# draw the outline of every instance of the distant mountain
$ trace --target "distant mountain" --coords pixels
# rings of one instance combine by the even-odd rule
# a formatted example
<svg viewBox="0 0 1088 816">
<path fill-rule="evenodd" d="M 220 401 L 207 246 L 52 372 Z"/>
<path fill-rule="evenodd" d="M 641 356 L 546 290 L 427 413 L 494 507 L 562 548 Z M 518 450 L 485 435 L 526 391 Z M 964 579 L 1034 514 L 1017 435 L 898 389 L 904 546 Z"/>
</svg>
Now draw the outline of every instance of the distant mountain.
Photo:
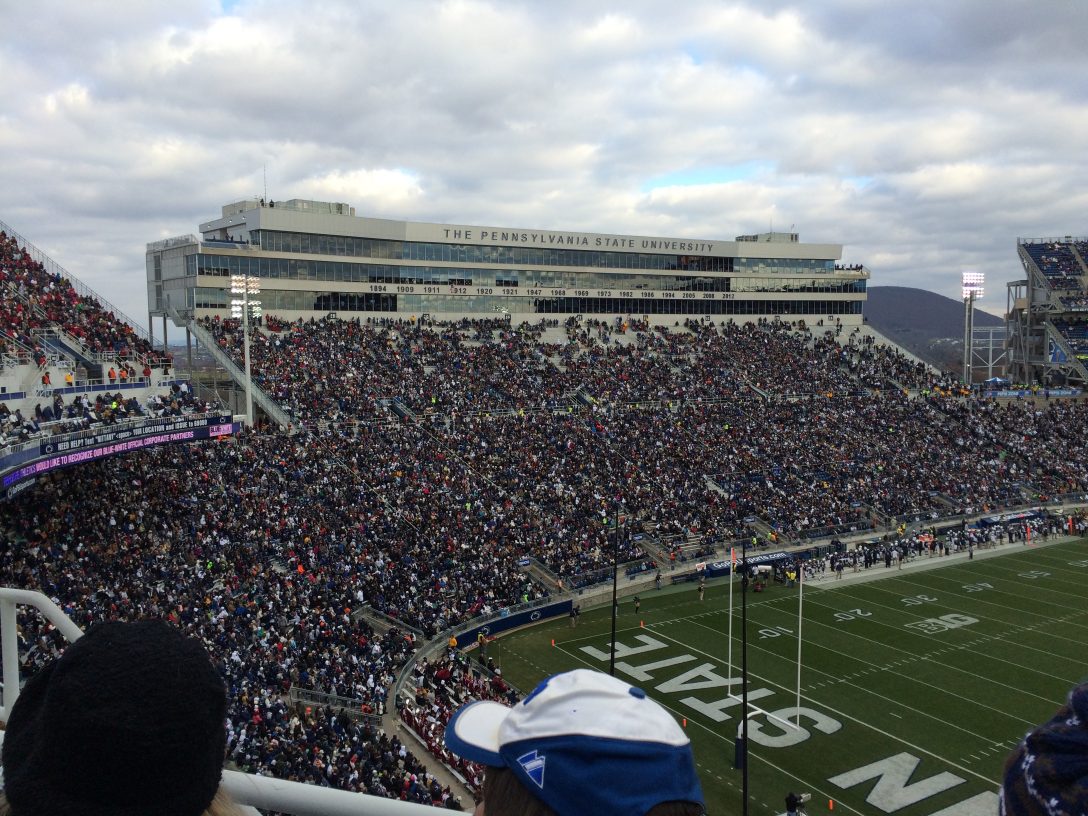
<svg viewBox="0 0 1088 816">
<path fill-rule="evenodd" d="M 944 370 L 958 371 L 962 362 L 963 344 L 964 305 L 961 301 L 919 288 L 891 286 L 869 287 L 865 315 L 872 327 L 922 359 Z M 975 327 L 1001 326 L 1004 322 L 1002 318 L 975 309 Z"/>
</svg>

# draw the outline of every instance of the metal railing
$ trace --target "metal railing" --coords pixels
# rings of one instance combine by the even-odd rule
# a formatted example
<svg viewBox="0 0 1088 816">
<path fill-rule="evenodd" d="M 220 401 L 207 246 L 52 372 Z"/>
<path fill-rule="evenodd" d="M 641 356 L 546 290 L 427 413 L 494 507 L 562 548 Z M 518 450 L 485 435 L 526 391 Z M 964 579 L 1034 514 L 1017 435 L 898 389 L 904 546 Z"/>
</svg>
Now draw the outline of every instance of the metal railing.
<svg viewBox="0 0 1088 816">
<path fill-rule="evenodd" d="M 239 805 L 304 816 L 424 816 L 435 812 L 434 807 L 358 793 L 354 793 L 224 769 L 221 785 Z M 83 632 L 53 601 L 40 592 L 0 586 L 0 640 L 2 644 L 3 704 L 0 708 L 0 717 L 6 723 L 10 711 L 20 693 L 17 615 L 19 605 L 36 608 L 70 643 L 82 636 Z"/>
<path fill-rule="evenodd" d="M 11 443 L 0 445 L 0 457 L 8 456 L 30 450 L 40 448 L 41 437 L 27 441 Z"/>
<path fill-rule="evenodd" d="M 15 588 L 0 587 L 0 649 L 2 653 L 3 693 L 0 714 L 5 723 L 20 693 L 19 669 L 17 608 L 19 604 L 34 607 L 71 642 L 82 636 L 82 630 L 51 600 L 42 593 Z"/>
<path fill-rule="evenodd" d="M 59 325 L 50 320 L 39 307 L 32 307 L 32 313 L 42 319 L 47 325 L 31 331 L 31 336 L 35 338 L 43 349 L 51 349 L 58 358 L 61 356 L 61 351 L 57 349 L 57 344 L 62 345 L 66 362 L 70 359 L 76 357 L 89 358 L 89 353 L 84 343 L 61 329 Z M 71 363 L 74 367 L 74 359 Z"/>
<path fill-rule="evenodd" d="M 201 239 L 196 235 L 191 233 L 186 235 L 177 236 L 153 242 L 149 242 L 146 246 L 148 251 L 161 251 L 176 247 L 200 243 Z"/>
<path fill-rule="evenodd" d="M 35 350 L 11 335 L 0 338 L 4 342 L 6 349 L 5 356 L 11 356 L 23 362 L 33 362 L 34 358 Z"/>
<path fill-rule="evenodd" d="M 1053 237 L 1031 238 L 1017 238 L 1017 245 L 1023 245 L 1045 243 L 1051 243 L 1066 244 L 1076 242 L 1081 242 L 1088 241 L 1088 238 L 1065 235 L 1067 236 Z"/>
<path fill-rule="evenodd" d="M 261 809 L 306 816 L 424 816 L 437 813 L 434 807 L 283 780 L 228 770 L 224 770 L 221 784 L 236 802 Z"/>
<path fill-rule="evenodd" d="M 22 352 L 26 352 L 33 356 L 35 349 L 21 341 L 12 333 L 15 329 L 8 329 L 1 339 L 7 344 Z M 0 282 L 0 295 L 9 300 L 25 300 L 13 282 L 9 281 Z M 23 329 L 24 336 L 28 332 Z"/>
<path fill-rule="evenodd" d="M 322 707 L 326 706 L 348 714 L 352 719 L 365 721 L 376 727 L 381 725 L 381 716 L 376 714 L 364 712 L 362 707 L 367 703 L 359 699 L 345 697 L 292 685 L 288 692 L 288 698 L 294 704 L 309 704 Z"/>
<path fill-rule="evenodd" d="M 362 605 L 352 612 L 353 619 L 366 619 L 370 623 L 386 629 L 396 629 L 410 633 L 419 641 L 425 636 L 422 630 L 384 612 L 375 608 L 368 603 Z"/>
<path fill-rule="evenodd" d="M 8 341 L 14 346 L 9 346 L 2 352 L 0 352 L 0 369 L 7 368 L 14 369 L 22 366 L 35 364 L 34 356 L 32 351 L 24 347 L 16 341 L 9 338 Z"/>
</svg>

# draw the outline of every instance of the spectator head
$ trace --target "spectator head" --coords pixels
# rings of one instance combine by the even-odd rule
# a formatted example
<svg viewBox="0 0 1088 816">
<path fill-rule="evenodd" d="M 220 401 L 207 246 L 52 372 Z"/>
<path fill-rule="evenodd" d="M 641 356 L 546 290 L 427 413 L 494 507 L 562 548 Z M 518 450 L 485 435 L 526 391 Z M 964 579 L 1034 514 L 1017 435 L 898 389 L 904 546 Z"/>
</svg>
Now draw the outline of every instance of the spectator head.
<svg viewBox="0 0 1088 816">
<path fill-rule="evenodd" d="M 1000 813 L 1004 816 L 1052 816 L 1088 813 L 1088 682 L 1073 689 L 1067 702 L 1052 719 L 1028 733 L 1006 762 L 1000 797 Z"/>
<path fill-rule="evenodd" d="M 547 678 L 524 700 L 511 708 L 491 701 L 473 701 L 456 712 L 444 732 L 448 749 L 464 758 L 488 766 L 481 812 L 487 816 L 569 816 L 591 813 L 601 816 L 663 815 L 692 816 L 703 813 L 705 808 L 689 739 L 669 713 L 639 689 L 600 672 L 580 669 Z"/>
<path fill-rule="evenodd" d="M 94 627 L 27 682 L 8 718 L 2 753 L 6 803 L 13 816 L 131 816 L 198 816 L 206 811 L 218 792 L 224 758 L 226 697 L 223 681 L 202 645 L 165 622 L 149 621 L 103 623 Z"/>
</svg>

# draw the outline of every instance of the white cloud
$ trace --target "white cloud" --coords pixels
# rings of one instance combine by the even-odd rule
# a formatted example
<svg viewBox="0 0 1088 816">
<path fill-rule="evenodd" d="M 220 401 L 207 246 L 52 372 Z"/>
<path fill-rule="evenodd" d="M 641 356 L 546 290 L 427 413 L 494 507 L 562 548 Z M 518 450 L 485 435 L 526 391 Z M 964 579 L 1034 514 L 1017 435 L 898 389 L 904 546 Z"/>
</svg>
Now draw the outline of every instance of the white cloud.
<svg viewBox="0 0 1088 816">
<path fill-rule="evenodd" d="M 0 215 L 95 289 L 137 318 L 144 312 L 143 251 L 146 241 L 192 231 L 225 203 L 263 191 L 266 171 L 270 196 L 341 199 L 376 217 L 723 238 L 793 224 L 805 241 L 845 243 L 846 260 L 867 263 L 875 284 L 919 285 L 954 296 L 962 267 L 989 269 L 990 291 L 1019 274 L 1015 238 L 1084 233 L 1088 174 L 1081 143 L 1088 126 L 1083 41 L 1088 3 L 1056 3 L 1040 8 L 1007 0 L 900 0 L 876 5 L 858 0 L 660 3 L 647 0 L 431 1 L 276 0 L 82 3 L 61 1 L 44 5 L 4 3 L 6 36 L 0 46 L 5 93 L 0 100 Z M 751 168 L 729 182 L 728 168 Z"/>
<path fill-rule="evenodd" d="M 629 53 L 642 50 L 647 41 L 646 31 L 638 20 L 623 13 L 606 13 L 581 30 L 573 33 L 573 44 L 577 47 L 598 52 L 605 50 L 614 53 Z"/>
<path fill-rule="evenodd" d="M 374 170 L 361 169 L 347 172 L 335 171 L 311 180 L 302 180 L 299 184 L 302 194 L 295 197 L 341 202 L 354 203 L 358 209 L 368 203 L 381 203 L 386 206 L 398 205 L 407 207 L 420 200 L 425 194 L 414 174 L 399 170 L 378 169 Z M 364 214 L 364 210 L 356 213 L 360 215 Z"/>
</svg>

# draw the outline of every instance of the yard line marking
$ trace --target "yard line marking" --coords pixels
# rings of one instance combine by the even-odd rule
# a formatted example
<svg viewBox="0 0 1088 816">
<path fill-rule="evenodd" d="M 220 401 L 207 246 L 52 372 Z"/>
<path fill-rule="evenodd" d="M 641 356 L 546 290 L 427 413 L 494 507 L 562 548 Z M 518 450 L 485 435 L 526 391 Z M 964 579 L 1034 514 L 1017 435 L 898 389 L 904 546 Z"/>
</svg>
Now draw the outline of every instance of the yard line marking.
<svg viewBox="0 0 1088 816">
<path fill-rule="evenodd" d="M 902 648 L 866 637 L 855 632 L 842 629 L 818 620 L 806 618 L 806 623 L 832 629 L 848 636 L 880 645 L 887 649 L 910 654 L 915 658 L 931 659 L 928 655 L 942 653 L 934 650 L 919 655 Z M 1018 687 L 1003 683 L 989 676 L 979 674 L 939 661 L 931 661 L 938 665 L 1020 693 L 1025 694 L 1047 702 L 1054 702 L 1051 698 L 1040 696 Z M 1077 681 L 1056 676 L 1044 671 L 980 652 L 972 653 L 1000 663 L 1012 666 L 1059 681 L 1068 686 L 1075 685 Z M 901 627 L 875 620 L 869 620 L 872 625 L 890 629 L 900 635 L 903 634 Z M 834 612 L 840 610 L 814 599 L 811 604 Z M 902 613 L 901 609 L 874 602 L 875 606 Z M 812 644 L 819 647 L 821 644 Z"/>
<path fill-rule="evenodd" d="M 1042 580 L 1048 586 L 1048 590 L 1055 594 L 1066 595 L 1072 598 L 1082 598 L 1082 593 L 1076 590 L 1081 589 L 1081 585 L 1075 581 L 1065 580 L 1064 576 L 1070 573 L 1066 570 L 1062 570 L 1049 576 L 1045 576 Z M 1020 577 L 1017 571 L 1025 568 L 1021 567 L 1006 567 L 995 564 L 994 568 L 1007 575 L 996 575 L 996 580 L 1015 582 Z M 1070 587 L 1069 591 L 1053 586 Z M 1030 566 L 1035 567 L 1039 566 L 1036 562 L 1032 561 Z"/>
<path fill-rule="evenodd" d="M 917 745 L 846 713 L 809 698 L 812 703 L 836 715 L 898 742 L 912 749 L 923 753 L 933 758 L 946 763 L 970 775 L 992 787 L 994 781 L 929 750 Z M 672 637 L 658 633 L 664 638 L 691 651 L 720 663 L 720 659 L 710 654 Z M 749 674 L 769 686 L 773 686 L 787 692 L 795 692 L 795 688 L 785 686 L 769 679 L 749 672 Z M 952 725 L 944 720 L 940 720 L 946 727 Z M 990 738 L 983 738 L 987 742 L 992 742 Z M 957 728 L 968 733 L 973 733 L 961 728 Z M 768 651 L 758 646 L 754 648 Z M 930 715 L 926 715 L 934 719 L 938 719 Z M 581 661 L 590 665 L 587 661 Z M 689 716 L 689 722 L 693 721 Z"/>
<path fill-rule="evenodd" d="M 1042 584 L 1047 586 L 1050 597 L 1039 596 L 1033 599 L 1038 602 L 1057 607 L 1063 610 L 1067 608 L 1066 604 L 1059 600 L 1051 600 L 1055 594 L 1077 600 L 1083 600 L 1083 592 L 1069 592 L 1052 587 L 1055 582 L 1064 585 L 1069 582 L 1059 581 L 1050 576 L 1041 579 Z M 1018 571 L 1012 578 L 1004 575 L 983 576 L 990 579 L 1018 586 L 1023 585 L 1025 579 L 1020 578 Z M 889 576 L 892 580 L 915 586 L 926 586 L 929 590 L 933 587 L 918 583 L 918 573 L 910 576 Z M 930 576 L 938 581 L 959 583 L 965 580 L 966 576 L 958 578 L 950 575 L 935 572 Z M 1016 593 L 996 587 L 993 591 L 1007 595 L 1016 595 Z M 973 571 L 969 583 L 980 580 L 980 576 Z M 869 582 L 865 586 L 874 585 L 881 582 Z M 880 591 L 892 591 L 879 586 Z M 1041 617 L 1044 613 L 1030 613 Z M 1012 569 L 1025 569 L 1021 567 Z"/>
<path fill-rule="evenodd" d="M 1025 631 L 1035 631 L 1036 625 L 1018 627 L 989 635 L 984 635 L 969 642 L 951 648 L 950 650 L 963 649 L 968 646 L 978 646 L 995 641 L 1005 641 L 1006 638 L 1021 634 Z M 1074 686 L 1077 681 L 1044 672 L 1040 670 L 988 654 L 984 652 L 982 656 L 1046 676 Z M 1042 653 L 1049 657 L 1074 663 L 1079 667 L 1083 664 L 1080 659 L 1021 643 L 1014 643 L 1015 648 Z M 1064 616 L 1049 619 L 1052 621 L 1067 621 L 1071 618 L 1088 615 L 1088 610 L 1070 613 Z M 1051 639 L 1063 640 L 1081 647 L 1083 640 L 1076 638 L 1069 638 L 1054 634 Z M 1005 623 L 997 619 L 988 617 L 972 609 L 973 615 L 980 615 L 980 620 L 996 623 Z M 898 613 L 903 611 L 898 607 L 872 602 L 875 606 Z"/>
<path fill-rule="evenodd" d="M 819 620 L 811 619 L 807 623 L 835 630 L 844 634 L 900 652 L 906 652 L 912 656 L 912 660 L 902 662 L 897 665 L 907 665 L 918 660 L 926 660 L 940 666 L 1010 690 L 1052 703 L 1053 699 L 1035 694 L 1020 687 L 1007 684 L 995 679 L 991 676 L 979 674 L 941 661 L 935 660 L 930 656 L 948 651 L 939 649 L 917 654 L 908 650 L 861 635 L 855 632 L 845 631 Z M 1077 681 L 1053 675 L 1047 672 L 981 652 L 974 652 L 971 654 L 1028 671 L 1058 681 L 1068 686 L 1075 685 Z M 894 625 L 872 620 L 874 625 L 890 629 L 901 635 L 900 628 Z M 835 611 L 832 607 L 813 601 L 813 604 Z M 814 642 L 813 646 L 820 648 L 830 648 Z M 884 607 L 899 612 L 895 607 Z M 849 656 L 856 660 L 860 658 Z"/>
<path fill-rule="evenodd" d="M 786 770 L 768 759 L 759 752 L 748 751 L 748 757 L 762 762 L 787 777 L 795 780 L 811 790 L 819 792 L 823 798 L 833 799 L 843 808 L 859 816 L 867 816 L 864 812 L 857 810 L 838 798 L 841 794 L 841 790 L 833 792 L 821 787 L 821 783 L 814 783 Z M 735 741 L 705 725 L 687 713 L 678 710 L 659 698 L 655 698 L 658 703 L 678 717 L 687 719 L 689 724 L 699 728 L 716 738 L 735 745 Z M 579 654 L 569 651 L 565 648 L 560 647 L 564 653 L 581 663 L 592 668 L 597 668 L 594 664 L 584 658 Z M 966 773 L 971 773 L 989 784 L 993 783 L 965 768 Z"/>
<path fill-rule="evenodd" d="M 936 720 L 946 727 L 950 727 L 989 743 L 990 738 L 961 726 L 955 725 L 926 712 L 889 697 L 859 684 L 849 682 L 848 675 L 837 680 L 832 679 L 832 683 L 846 683 L 871 695 L 928 718 Z M 936 691 L 1021 723 L 1032 725 L 1031 721 L 957 693 L 949 691 L 938 685 L 903 674 L 901 679 L 936 690 Z M 758 644 L 750 644 L 748 648 L 754 648 L 769 654 L 792 665 L 796 665 L 792 657 L 786 657 Z M 855 660 L 861 660 L 849 654 L 817 643 L 810 643 L 812 647 L 821 649 Z M 809 667 L 809 671 L 818 675 L 834 677 L 828 673 L 821 670 Z M 925 655 L 917 657 L 925 660 Z M 695 626 L 704 626 L 696 622 Z M 661 636 L 667 638 L 666 634 Z"/>
<path fill-rule="evenodd" d="M 1018 627 L 1021 631 L 1025 629 L 1033 631 L 1039 627 L 1058 620 L 1069 621 L 1069 615 L 1061 616 L 1052 615 L 1027 609 L 1013 609 L 1008 605 L 989 600 L 983 597 L 972 595 L 968 601 L 973 604 L 984 604 L 998 607 L 1005 611 L 1042 618 L 1044 621 L 1027 624 L 1023 624 Z M 913 587 L 932 591 L 936 591 L 929 585 L 904 578 L 895 580 Z M 865 585 L 881 592 L 898 597 L 899 593 L 895 590 L 880 586 L 873 583 Z M 1060 603 L 1052 603 L 1041 597 L 1032 599 L 1058 607 L 1064 611 L 1068 611 L 1068 604 Z M 1001 624 L 1009 623 L 1003 619 L 983 616 L 982 619 Z M 957 592 L 956 597 L 963 597 L 962 584 L 958 584 L 955 590 L 950 587 L 949 591 Z M 1058 635 L 1053 636 L 1080 645 L 1083 641 L 1073 638 L 1068 638 Z M 1000 590 L 995 590 L 998 594 L 1015 596 L 1011 593 Z M 1073 623 L 1075 627 L 1088 629 L 1088 625 Z M 935 575 L 934 577 L 950 580 L 947 576 Z M 1083 595 L 1076 596 L 1078 600 L 1083 600 Z M 900 607 L 886 607 L 889 608 L 900 609 Z M 997 578 L 993 580 L 1004 580 Z"/>
</svg>

